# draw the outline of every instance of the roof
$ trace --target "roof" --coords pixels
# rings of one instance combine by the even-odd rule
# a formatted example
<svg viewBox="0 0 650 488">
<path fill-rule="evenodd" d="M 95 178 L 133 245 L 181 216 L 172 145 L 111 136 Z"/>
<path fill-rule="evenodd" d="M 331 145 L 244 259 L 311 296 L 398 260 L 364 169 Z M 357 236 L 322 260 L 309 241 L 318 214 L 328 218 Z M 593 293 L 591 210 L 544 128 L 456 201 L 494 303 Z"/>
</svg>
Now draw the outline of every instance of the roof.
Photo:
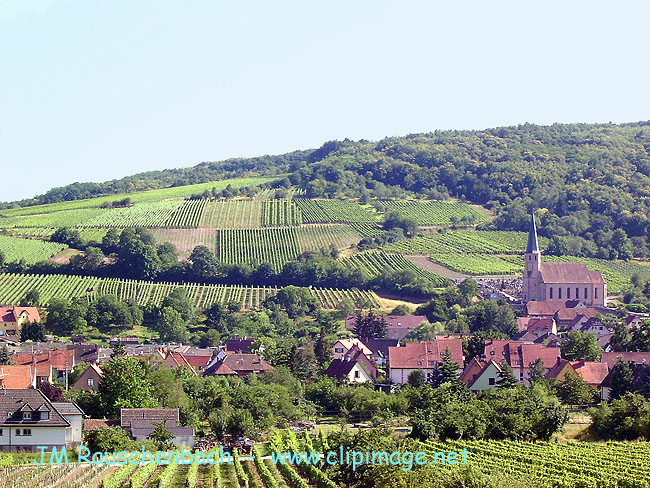
<svg viewBox="0 0 650 488">
<path fill-rule="evenodd" d="M 31 365 L 5 365 L 0 367 L 0 388 L 9 389 L 27 389 L 33 386 L 33 371 Z"/>
<path fill-rule="evenodd" d="M 211 355 L 190 355 L 184 354 L 185 361 L 194 368 L 202 368 L 206 367 L 209 363 L 212 357 Z"/>
<path fill-rule="evenodd" d="M 389 351 L 389 347 L 396 347 L 399 343 L 399 339 L 387 338 L 362 338 L 361 340 L 370 350 L 372 354 L 381 357 L 388 358 Z"/>
<path fill-rule="evenodd" d="M 162 408 L 122 408 L 120 411 L 120 425 L 123 427 L 130 427 L 132 421 L 145 420 L 159 422 L 165 419 L 172 420 L 178 423 L 179 417 L 179 408 L 170 408 L 166 409 Z"/>
<path fill-rule="evenodd" d="M 154 431 L 157 426 L 153 424 L 164 422 L 164 424 L 172 435 L 179 437 L 184 436 L 194 436 L 194 429 L 191 427 L 180 427 L 176 420 L 168 419 L 162 419 L 160 420 L 138 420 L 131 423 L 130 429 L 132 437 L 147 437 Z"/>
<path fill-rule="evenodd" d="M 571 365 L 577 374 L 587 383 L 593 385 L 600 385 L 608 373 L 608 368 L 606 363 L 600 362 L 576 361 L 571 363 Z"/>
<path fill-rule="evenodd" d="M 557 300 L 552 300 L 548 301 L 531 301 L 527 302 L 526 307 L 527 314 L 530 316 L 553 316 L 557 311 L 561 309 L 567 308 L 567 301 Z"/>
<path fill-rule="evenodd" d="M 63 415 L 83 415 L 84 413 L 78 406 L 75 402 L 52 402 L 52 404 L 56 409 L 58 411 Z"/>
<path fill-rule="evenodd" d="M 88 419 L 84 421 L 84 430 L 94 430 L 99 428 L 116 426 L 120 426 L 120 421 L 112 419 Z"/>
<path fill-rule="evenodd" d="M 601 273 L 597 271 L 589 271 L 586 263 L 556 262 L 542 262 L 540 266 L 540 270 L 542 277 L 544 283 L 573 284 L 601 284 L 605 283 Z"/>
<path fill-rule="evenodd" d="M 341 379 L 349 373 L 356 364 L 361 363 L 365 364 L 365 368 L 373 379 L 376 377 L 376 368 L 361 349 L 356 346 L 354 346 L 342 357 L 332 361 L 325 372 L 326 376 L 334 377 Z"/>
<path fill-rule="evenodd" d="M 539 253 L 539 249 L 537 233 L 535 220 L 534 213 L 532 213 L 530 222 L 528 240 L 526 250 L 526 254 L 531 253 Z"/>
<path fill-rule="evenodd" d="M 356 347 L 361 350 L 364 354 L 368 355 L 372 355 L 371 349 L 367 347 L 365 343 L 361 340 L 357 338 L 352 338 L 350 339 L 340 339 L 336 342 L 342 345 L 348 351 L 354 347 Z"/>
<path fill-rule="evenodd" d="M 485 361 L 482 360 L 475 355 L 469 362 L 463 371 L 459 378 L 459 380 L 467 385 L 478 375 L 485 365 Z"/>
<path fill-rule="evenodd" d="M 467 385 L 469 389 L 484 373 L 487 370 L 491 367 L 495 367 L 498 372 L 501 372 L 501 367 L 497 362 L 492 359 L 488 360 L 485 364 L 477 374 L 471 379 Z"/>
<path fill-rule="evenodd" d="M 5 322 L 17 322 L 20 315 L 24 312 L 26 312 L 28 316 L 27 319 L 31 322 L 40 322 L 40 316 L 37 307 L 28 307 L 6 306 L 2 306 L 0 309 L 0 321 Z"/>
<path fill-rule="evenodd" d="M 69 423 L 47 398 L 43 393 L 35 389 L 17 389 L 13 390 L 4 390 L 0 396 L 0 427 L 15 426 L 34 426 L 67 427 L 71 425 Z M 17 412 L 26 410 L 37 411 L 49 411 L 50 413 L 48 420 L 23 420 L 21 415 L 17 415 Z"/>
<path fill-rule="evenodd" d="M 39 374 L 38 366 L 42 364 L 47 366 L 48 365 L 58 370 L 64 370 L 71 371 L 75 363 L 74 355 L 75 356 L 74 350 L 58 350 L 48 351 L 38 354 L 18 354 L 13 356 L 12 359 L 15 364 L 27 365 L 37 363 L 37 376 L 46 376 Z"/>
<path fill-rule="evenodd" d="M 202 375 L 229 374 L 235 373 L 241 376 L 252 373 L 260 373 L 274 368 L 256 354 L 242 354 L 235 353 L 228 354 L 220 360 L 217 360 L 207 367 Z"/>
<path fill-rule="evenodd" d="M 551 365 L 557 362 L 557 360 L 561 355 L 559 347 L 545 347 L 541 344 L 520 344 L 522 364 L 524 367 L 530 365 L 538 359 L 542 359 L 545 365 Z"/>
<path fill-rule="evenodd" d="M 602 352 L 601 362 L 606 363 L 610 370 L 618 361 L 618 357 L 622 357 L 626 361 L 639 364 L 650 364 L 650 352 Z"/>
<path fill-rule="evenodd" d="M 555 320 L 550 317 L 531 317 L 527 324 L 527 331 L 542 332 L 548 332 L 552 331 L 555 324 Z"/>
<path fill-rule="evenodd" d="M 462 343 L 461 339 L 443 339 L 432 341 L 426 341 L 418 343 L 407 343 L 402 347 L 389 347 L 389 368 L 394 369 L 398 368 L 405 369 L 423 369 L 436 367 L 442 360 L 442 354 L 448 348 L 454 361 L 462 365 L 463 361 Z"/>
</svg>

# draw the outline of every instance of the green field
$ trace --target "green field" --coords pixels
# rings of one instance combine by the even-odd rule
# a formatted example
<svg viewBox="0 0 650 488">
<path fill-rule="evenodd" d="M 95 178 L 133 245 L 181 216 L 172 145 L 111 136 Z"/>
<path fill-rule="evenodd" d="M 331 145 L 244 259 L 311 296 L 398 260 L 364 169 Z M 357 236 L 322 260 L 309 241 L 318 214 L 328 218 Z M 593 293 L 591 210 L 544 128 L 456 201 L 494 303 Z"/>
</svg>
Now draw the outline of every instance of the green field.
<svg viewBox="0 0 650 488">
<path fill-rule="evenodd" d="M 183 258 L 188 258 L 195 247 L 201 245 L 205 246 L 213 252 L 216 253 L 217 230 L 206 228 L 183 229 L 159 228 L 151 230 L 155 240 L 156 244 L 160 244 L 168 242 L 174 245 L 179 256 Z"/>
<path fill-rule="evenodd" d="M 290 227 L 269 229 L 244 229 L 222 230 L 218 231 L 217 246 L 217 257 L 224 264 L 241 264 L 258 265 L 264 263 L 270 263 L 276 271 L 280 271 L 286 262 L 296 259 L 300 254 L 295 227 Z"/>
<path fill-rule="evenodd" d="M 274 199 L 272 200 L 266 200 L 262 202 L 262 221 L 261 223 L 263 227 L 290 226 L 296 226 L 302 224 L 302 215 L 298 207 L 293 201 L 285 199 Z"/>
<path fill-rule="evenodd" d="M 342 249 L 347 248 L 359 242 L 362 237 L 358 232 L 349 225 L 341 224 L 320 225 L 316 224 L 312 225 L 304 225 L 296 229 L 296 233 L 299 247 L 301 252 L 310 251 L 317 251 L 321 249 L 327 249 L 332 245 L 338 249 Z"/>
<path fill-rule="evenodd" d="M 485 221 L 485 217 L 474 209 L 470 204 L 450 201 L 430 201 L 408 200 L 402 200 L 400 201 L 387 201 L 382 203 L 387 212 L 392 211 L 396 211 L 404 216 L 414 218 L 418 225 L 431 225 L 448 226 L 454 223 L 459 223 L 467 225 L 480 223 Z"/>
<path fill-rule="evenodd" d="M 35 239 L 26 239 L 0 235 L 0 250 L 3 254 L 7 262 L 18 261 L 23 258 L 27 264 L 33 264 L 48 259 L 68 246 L 58 243 L 43 241 Z"/>
<path fill-rule="evenodd" d="M 342 260 L 343 263 L 351 269 L 360 269 L 370 277 L 375 277 L 386 271 L 391 272 L 391 271 L 410 270 L 414 272 L 418 275 L 432 282 L 434 285 L 442 287 L 447 285 L 450 282 L 444 278 L 429 271 L 425 270 L 400 254 L 388 253 L 380 251 L 368 251 L 355 254 Z"/>
<path fill-rule="evenodd" d="M 444 253 L 437 253 L 430 256 L 431 260 L 459 272 L 475 276 L 486 275 L 503 275 L 523 273 L 523 259 L 518 256 L 494 256 L 487 254 Z"/>
<path fill-rule="evenodd" d="M 356 202 L 343 200 L 325 200 L 323 199 L 313 200 L 301 198 L 296 198 L 295 201 L 302 214 L 302 221 L 306 223 L 334 223 L 371 222 L 377 222 L 380 218 L 371 207 L 367 205 L 363 206 Z"/>
<path fill-rule="evenodd" d="M 18 227 L 51 227 L 55 228 L 64 227 L 72 227 L 85 224 L 87 222 L 104 215 L 111 210 L 98 208 L 82 208 L 77 209 L 40 214 L 28 215 L 15 219 L 15 225 Z"/>
<path fill-rule="evenodd" d="M 152 302 L 158 305 L 173 290 L 180 287 L 186 290 L 187 294 L 197 307 L 206 308 L 216 303 L 238 302 L 244 309 L 258 309 L 266 297 L 276 294 L 279 288 L 236 285 L 209 285 L 194 283 L 156 283 L 147 281 L 62 275 L 5 274 L 0 275 L 0 303 L 10 305 L 18 304 L 28 291 L 35 289 L 39 292 L 41 305 L 46 305 L 53 298 L 69 299 L 86 296 L 91 300 L 99 294 L 112 294 L 123 300 L 131 299 L 142 305 Z M 352 289 L 341 290 L 320 288 L 310 288 L 311 292 L 324 308 L 335 308 L 342 299 L 350 299 L 354 303 L 365 303 L 378 307 L 377 296 L 371 291 Z"/>
<path fill-rule="evenodd" d="M 206 204 L 199 226 L 207 228 L 224 229 L 249 228 L 260 228 L 262 219 L 262 209 L 263 201 L 257 200 L 229 200 L 225 201 L 211 201 Z"/>
</svg>

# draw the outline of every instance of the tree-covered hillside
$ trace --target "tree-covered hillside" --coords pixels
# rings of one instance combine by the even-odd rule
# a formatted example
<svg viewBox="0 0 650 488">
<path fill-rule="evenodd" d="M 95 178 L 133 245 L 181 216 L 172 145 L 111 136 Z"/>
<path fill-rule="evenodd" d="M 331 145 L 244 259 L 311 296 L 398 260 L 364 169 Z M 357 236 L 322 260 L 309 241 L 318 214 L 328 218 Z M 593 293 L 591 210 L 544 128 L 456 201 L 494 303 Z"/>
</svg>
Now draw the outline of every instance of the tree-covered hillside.
<svg viewBox="0 0 650 488">
<path fill-rule="evenodd" d="M 410 196 L 436 198 L 451 196 L 484 205 L 498 215 L 494 222 L 484 225 L 506 230 L 525 230 L 531 209 L 540 209 L 540 233 L 553 239 L 550 252 L 604 258 L 626 258 L 633 253 L 640 258 L 650 255 L 648 240 L 650 233 L 650 122 L 627 124 L 580 124 L 541 126 L 531 124 L 478 131 L 444 131 L 390 138 L 377 142 L 332 141 L 313 151 L 301 151 L 283 155 L 201 164 L 192 168 L 145 173 L 101 184 L 75 184 L 53 190 L 28 202 L 15 202 L 21 205 L 69 200 L 107 194 L 209 181 L 221 178 L 246 175 L 291 173 L 283 185 L 304 187 L 307 197 L 379 199 Z"/>
</svg>

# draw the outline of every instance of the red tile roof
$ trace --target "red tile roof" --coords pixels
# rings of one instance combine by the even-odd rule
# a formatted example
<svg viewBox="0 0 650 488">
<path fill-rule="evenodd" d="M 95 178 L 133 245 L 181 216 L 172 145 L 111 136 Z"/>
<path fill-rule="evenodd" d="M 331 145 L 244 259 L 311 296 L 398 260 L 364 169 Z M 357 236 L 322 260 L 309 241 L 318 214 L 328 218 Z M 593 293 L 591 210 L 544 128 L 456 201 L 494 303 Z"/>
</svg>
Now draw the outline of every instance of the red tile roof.
<svg viewBox="0 0 650 488">
<path fill-rule="evenodd" d="M 470 361 L 465 368 L 459 378 L 459 382 L 460 381 L 467 385 L 474 380 L 474 379 L 482 370 L 486 363 L 486 361 L 484 361 L 475 356 Z"/>
<path fill-rule="evenodd" d="M 419 343 L 407 343 L 402 347 L 389 347 L 389 367 L 392 369 L 423 369 L 436 367 L 438 363 L 442 361 L 442 354 L 447 348 L 451 352 L 452 360 L 462 365 L 463 361 L 462 342 L 460 339 L 442 339 L 444 340 L 427 341 Z"/>
<path fill-rule="evenodd" d="M 275 368 L 262 359 L 256 354 L 241 354 L 233 353 L 227 355 L 221 360 L 215 363 L 204 371 L 203 375 L 228 374 L 236 373 L 242 377 L 251 373 L 261 373 Z"/>
<path fill-rule="evenodd" d="M 600 362 L 576 361 L 571 363 L 571 365 L 577 374 L 587 383 L 591 385 L 600 385 L 607 375 L 608 373 L 608 367 L 606 363 Z"/>
<path fill-rule="evenodd" d="M 28 365 L 0 365 L 0 389 L 25 389 L 32 388 L 35 382 L 33 376 L 32 366 Z"/>
<path fill-rule="evenodd" d="M 107 419 L 86 419 L 83 424 L 83 429 L 86 431 L 93 430 L 104 427 L 119 426 L 120 422 L 119 420 Z"/>
<path fill-rule="evenodd" d="M 37 375 L 39 366 L 45 365 L 45 367 L 51 367 L 61 371 L 64 370 L 71 371 L 75 365 L 74 354 L 74 350 L 54 350 L 52 351 L 47 351 L 40 354 L 18 354 L 13 356 L 12 359 L 15 364 L 29 365 L 35 363 L 37 366 Z"/>
<path fill-rule="evenodd" d="M 607 363 L 608 368 L 611 369 L 618 361 L 618 357 L 622 356 L 623 360 L 635 363 L 642 364 L 650 364 L 650 352 L 602 352 L 601 362 Z"/>
<path fill-rule="evenodd" d="M 575 284 L 579 284 L 594 283 L 598 284 L 605 283 L 601 273 L 597 271 L 589 271 L 585 263 L 555 262 L 541 262 L 540 269 L 544 283 Z"/>
<path fill-rule="evenodd" d="M 23 307 L 5 306 L 0 308 L 0 321 L 5 322 L 17 322 L 18 317 L 22 314 L 23 311 L 27 312 L 29 322 L 40 322 L 40 316 L 37 307 Z"/>
</svg>

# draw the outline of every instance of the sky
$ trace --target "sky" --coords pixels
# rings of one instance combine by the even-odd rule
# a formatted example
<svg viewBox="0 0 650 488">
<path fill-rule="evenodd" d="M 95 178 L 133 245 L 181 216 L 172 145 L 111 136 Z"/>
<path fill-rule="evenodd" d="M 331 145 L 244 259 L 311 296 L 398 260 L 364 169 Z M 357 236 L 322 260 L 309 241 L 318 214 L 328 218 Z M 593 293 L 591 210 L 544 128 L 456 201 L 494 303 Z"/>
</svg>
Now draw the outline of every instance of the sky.
<svg viewBox="0 0 650 488">
<path fill-rule="evenodd" d="M 30 197 L 75 181 L 106 181 L 142 171 L 191 166 L 206 161 L 280 153 L 317 147 L 332 139 L 371 139 L 444 129 L 478 129 L 523 123 L 588 122 L 629 122 L 650 119 L 647 20 L 650 16 L 650 2 L 551 1 L 537 2 L 334 0 L 268 1 L 0 0 L 0 200 L 7 201 Z"/>
</svg>

